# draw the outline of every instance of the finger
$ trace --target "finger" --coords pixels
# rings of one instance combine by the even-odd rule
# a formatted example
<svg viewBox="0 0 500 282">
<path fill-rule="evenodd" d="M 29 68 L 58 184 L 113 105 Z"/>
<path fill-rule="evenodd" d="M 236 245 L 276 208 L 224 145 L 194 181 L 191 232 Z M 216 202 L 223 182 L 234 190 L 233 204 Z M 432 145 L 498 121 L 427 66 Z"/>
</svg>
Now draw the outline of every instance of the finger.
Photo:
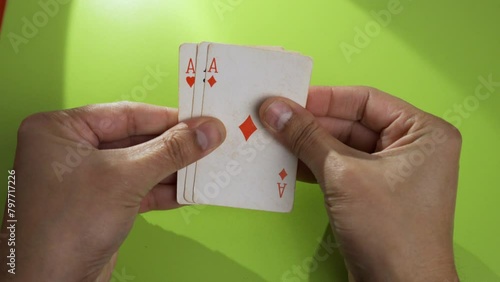
<svg viewBox="0 0 500 282">
<path fill-rule="evenodd" d="M 177 173 L 172 173 L 174 174 L 169 175 L 159 182 L 162 184 L 175 184 L 177 180 Z"/>
<path fill-rule="evenodd" d="M 200 159 L 208 154 L 221 144 L 225 138 L 225 129 L 223 125 L 219 120 L 208 117 L 202 117 L 183 122 L 178 124 L 156 138 L 144 143 L 131 147 L 123 149 L 118 149 L 118 158 L 122 160 L 118 165 L 124 170 L 131 170 L 131 174 L 136 175 L 135 179 L 143 183 L 148 183 L 147 187 L 152 187 L 164 179 L 178 170 Z"/>
<path fill-rule="evenodd" d="M 107 142 L 99 144 L 98 149 L 103 150 L 114 149 L 125 148 L 137 145 L 148 141 L 157 137 L 159 135 L 141 135 L 139 136 L 134 136 L 126 137 L 126 138 L 111 142 Z"/>
<path fill-rule="evenodd" d="M 416 108 L 400 99 L 378 90 L 370 87 L 356 86 L 343 86 L 339 87 L 321 86 L 315 86 L 310 88 L 306 108 L 314 115 L 318 117 L 332 117 L 354 121 L 358 121 L 372 131 L 379 133 L 393 123 L 403 115 L 408 118 L 418 112 Z"/>
<path fill-rule="evenodd" d="M 308 166 L 317 178 L 323 174 L 323 169 L 326 158 L 331 157 L 336 160 L 340 154 L 347 153 L 350 149 L 339 141 L 329 135 L 327 131 L 319 125 L 312 114 L 302 107 L 289 99 L 283 98 L 269 98 L 262 105 L 259 112 L 261 120 L 268 130 L 296 155 L 300 159 Z"/>
<path fill-rule="evenodd" d="M 154 187 L 148 193 L 143 199 L 140 205 L 139 213 L 143 213 L 155 210 L 165 210 L 172 209 L 180 207 L 176 200 L 176 185 L 159 184 Z"/>
<path fill-rule="evenodd" d="M 299 160 L 297 172 L 297 180 L 300 181 L 308 183 L 317 183 L 317 181 L 314 175 L 310 169 L 309 169 L 305 163 L 300 160 Z"/>
<path fill-rule="evenodd" d="M 177 110 L 169 108 L 139 103 L 127 102 L 121 102 L 117 103 L 92 105 L 65 111 L 59 117 L 64 124 L 68 124 L 77 131 L 79 135 L 96 147 L 102 143 L 107 143 L 117 141 L 128 137 L 142 135 L 158 135 L 177 123 Z"/>
<path fill-rule="evenodd" d="M 369 153 L 373 153 L 376 147 L 380 134 L 373 131 L 356 121 L 327 117 L 315 117 L 321 127 L 325 128 L 330 135 L 352 148 Z"/>
<path fill-rule="evenodd" d="M 159 137 L 155 135 L 149 135 L 145 136 L 134 136 L 130 137 L 117 141 L 109 143 L 104 143 L 99 145 L 99 149 L 103 150 L 112 149 L 125 148 L 137 145 L 151 140 L 157 137 Z M 176 173 L 169 175 L 159 182 L 162 184 L 175 184 L 177 179 L 177 173 Z"/>
<path fill-rule="evenodd" d="M 357 281 L 354 277 L 354 276 L 350 270 L 348 269 L 347 268 L 348 278 L 348 282 L 357 282 Z M 344 259 L 344 263 L 347 265 L 346 261 Z"/>
</svg>

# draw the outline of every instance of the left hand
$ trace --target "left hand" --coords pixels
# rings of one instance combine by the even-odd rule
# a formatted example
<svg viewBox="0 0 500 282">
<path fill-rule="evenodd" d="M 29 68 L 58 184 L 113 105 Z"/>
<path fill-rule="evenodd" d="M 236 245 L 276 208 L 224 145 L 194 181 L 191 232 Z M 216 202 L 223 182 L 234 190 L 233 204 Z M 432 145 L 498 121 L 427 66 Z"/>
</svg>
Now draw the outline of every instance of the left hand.
<svg viewBox="0 0 500 282">
<path fill-rule="evenodd" d="M 6 263 L 2 262 L 0 280 L 25 281 L 109 281 L 116 259 L 116 253 L 131 229 L 137 213 L 153 210 L 161 210 L 179 207 L 175 199 L 176 171 L 205 156 L 222 143 L 225 137 L 225 128 L 219 120 L 207 117 L 193 119 L 177 124 L 177 110 L 143 104 L 123 102 L 111 104 L 97 105 L 63 111 L 36 114 L 25 119 L 19 129 L 15 162 L 16 212 L 16 275 L 7 274 Z M 2 261 L 8 254 L 4 248 L 1 253 Z"/>
</svg>

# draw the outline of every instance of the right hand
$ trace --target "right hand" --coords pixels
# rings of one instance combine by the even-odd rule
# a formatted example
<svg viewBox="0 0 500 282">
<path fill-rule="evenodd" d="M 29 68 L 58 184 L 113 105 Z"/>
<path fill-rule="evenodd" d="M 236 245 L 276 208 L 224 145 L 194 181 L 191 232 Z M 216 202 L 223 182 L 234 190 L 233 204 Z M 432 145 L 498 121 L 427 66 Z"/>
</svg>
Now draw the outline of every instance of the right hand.
<svg viewBox="0 0 500 282">
<path fill-rule="evenodd" d="M 457 277 L 453 255 L 453 226 L 461 142 L 461 136 L 458 130 L 443 120 L 420 110 L 399 99 L 372 88 L 364 87 L 312 87 L 310 91 L 306 109 L 286 98 L 270 98 L 263 103 L 260 110 L 261 119 L 270 132 L 296 155 L 306 166 L 299 170 L 299 180 L 317 180 L 324 193 L 326 206 L 333 230 L 349 271 L 356 281 L 457 281 Z"/>
</svg>

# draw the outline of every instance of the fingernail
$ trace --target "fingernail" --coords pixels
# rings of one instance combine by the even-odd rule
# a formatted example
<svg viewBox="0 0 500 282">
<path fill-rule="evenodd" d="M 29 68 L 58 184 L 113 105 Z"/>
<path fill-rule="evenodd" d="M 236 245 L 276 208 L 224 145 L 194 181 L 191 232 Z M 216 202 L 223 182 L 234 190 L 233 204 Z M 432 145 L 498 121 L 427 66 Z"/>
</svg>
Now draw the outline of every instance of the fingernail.
<svg viewBox="0 0 500 282">
<path fill-rule="evenodd" d="M 219 129 L 215 122 L 208 121 L 198 126 L 195 130 L 197 141 L 199 145 L 204 151 L 214 147 L 220 144 L 222 138 L 222 134 Z"/>
<path fill-rule="evenodd" d="M 265 115 L 265 119 L 268 124 L 277 131 L 281 131 L 292 116 L 293 113 L 290 107 L 285 103 L 281 101 L 276 101 L 270 104 L 266 110 Z"/>
</svg>

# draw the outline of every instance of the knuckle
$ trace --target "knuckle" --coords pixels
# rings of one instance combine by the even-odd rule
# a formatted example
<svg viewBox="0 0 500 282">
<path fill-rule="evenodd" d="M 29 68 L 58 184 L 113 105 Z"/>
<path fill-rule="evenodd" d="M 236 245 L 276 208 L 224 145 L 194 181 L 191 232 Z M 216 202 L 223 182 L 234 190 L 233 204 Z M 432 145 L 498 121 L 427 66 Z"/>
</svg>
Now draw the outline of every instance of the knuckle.
<svg viewBox="0 0 500 282">
<path fill-rule="evenodd" d="M 460 143 L 462 142 L 462 135 L 459 129 L 452 125 L 448 123 L 445 129 L 445 132 L 449 135 L 451 140 L 456 141 Z"/>
<path fill-rule="evenodd" d="M 378 93 L 384 92 L 378 88 L 371 86 L 364 85 L 360 85 L 358 86 L 352 86 L 360 91 L 357 92 L 360 93 L 371 95 Z"/>
<path fill-rule="evenodd" d="M 458 128 L 453 125 L 445 120 L 444 120 L 440 118 L 436 118 L 434 126 L 437 128 L 436 131 L 440 131 L 443 136 L 445 136 L 446 143 L 442 144 L 444 148 L 446 148 L 450 149 L 454 151 L 460 150 L 462 145 L 462 135 Z"/>
<path fill-rule="evenodd" d="M 462 135 L 458 128 L 449 123 L 446 123 L 444 127 L 444 132 L 448 138 L 448 143 L 447 145 L 452 149 L 456 150 L 460 150 L 462 146 Z"/>
<path fill-rule="evenodd" d="M 176 164 L 176 166 L 183 167 L 188 164 L 188 156 L 189 154 L 188 147 L 185 145 L 190 143 L 186 140 L 185 136 L 179 132 L 172 132 L 166 135 L 163 140 L 163 143 L 165 155 L 164 155 L 168 162 Z"/>
<path fill-rule="evenodd" d="M 134 115 L 135 108 L 133 103 L 131 102 L 126 101 L 124 102 L 120 102 L 119 106 L 120 106 L 124 109 L 123 112 L 123 116 L 119 118 L 126 121 L 127 122 L 128 134 L 131 135 L 137 135 L 138 131 L 138 127 Z"/>
<path fill-rule="evenodd" d="M 309 147 L 314 146 L 315 138 L 316 138 L 319 127 L 315 121 L 312 119 L 302 125 L 292 129 L 290 136 L 291 140 L 291 147 L 292 151 L 299 155 L 306 151 Z"/>
<path fill-rule="evenodd" d="M 133 107 L 136 103 L 129 101 L 119 101 L 114 103 L 116 106 L 117 107 L 122 107 L 126 109 L 132 109 Z"/>
<path fill-rule="evenodd" d="M 24 119 L 21 123 L 18 129 L 18 136 L 23 136 L 27 134 L 28 134 L 42 127 L 40 125 L 47 120 L 47 114 L 45 113 L 37 113 L 29 116 Z"/>
<path fill-rule="evenodd" d="M 360 86 L 365 89 L 365 92 L 370 93 L 380 92 L 381 90 L 377 88 L 376 87 L 363 85 L 364 86 Z"/>
</svg>

